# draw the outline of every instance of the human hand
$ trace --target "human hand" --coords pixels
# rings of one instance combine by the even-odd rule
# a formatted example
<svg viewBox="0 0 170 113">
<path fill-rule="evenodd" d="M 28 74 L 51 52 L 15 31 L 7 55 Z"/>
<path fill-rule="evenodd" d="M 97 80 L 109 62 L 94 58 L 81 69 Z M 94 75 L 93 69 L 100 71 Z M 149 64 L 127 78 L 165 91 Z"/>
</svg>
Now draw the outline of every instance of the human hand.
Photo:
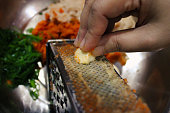
<svg viewBox="0 0 170 113">
<path fill-rule="evenodd" d="M 80 28 L 76 39 L 74 44 L 78 47 L 85 51 L 89 51 L 93 49 L 93 53 L 95 56 L 99 56 L 109 52 L 122 51 L 126 52 L 141 51 L 148 51 L 157 50 L 166 47 L 170 45 L 170 16 L 169 12 L 170 6 L 170 0 L 163 0 L 165 1 L 159 0 L 86 0 L 85 6 L 81 15 L 80 22 Z M 115 32 L 114 33 L 110 32 L 111 27 L 109 26 L 114 26 L 114 23 L 118 21 L 123 17 L 130 15 L 130 14 L 134 15 L 135 14 L 138 18 L 137 26 L 135 29 L 131 29 L 123 31 Z"/>
</svg>

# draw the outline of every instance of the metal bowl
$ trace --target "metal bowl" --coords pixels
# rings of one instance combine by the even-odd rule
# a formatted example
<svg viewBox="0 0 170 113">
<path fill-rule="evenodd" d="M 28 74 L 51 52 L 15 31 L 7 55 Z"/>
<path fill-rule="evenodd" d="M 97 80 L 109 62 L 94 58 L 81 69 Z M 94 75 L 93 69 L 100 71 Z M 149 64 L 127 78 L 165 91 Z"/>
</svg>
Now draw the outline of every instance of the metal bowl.
<svg viewBox="0 0 170 113">
<path fill-rule="evenodd" d="M 170 48 L 167 48 L 160 51 L 152 52 L 141 52 L 127 53 L 128 58 L 126 65 L 122 67 L 122 73 L 121 73 L 123 78 L 127 78 L 128 82 L 132 89 L 136 89 L 138 95 L 140 95 L 148 104 L 150 108 L 153 113 L 166 113 L 170 112 L 170 57 Z M 50 3 L 56 2 L 59 0 L 7 0 L 3 1 L 1 0 L 0 3 L 0 27 L 5 28 L 15 28 L 19 29 L 23 31 L 30 26 L 35 22 L 35 16 L 38 12 L 47 7 Z M 27 99 L 26 103 L 25 101 L 24 103 L 22 99 L 18 99 L 18 104 L 23 111 L 23 112 L 44 112 L 44 109 L 45 109 L 47 113 L 49 108 L 43 108 L 39 105 L 40 108 L 34 109 L 34 111 L 32 109 L 37 106 L 36 103 Z M 20 95 L 20 93 L 24 90 L 20 90 L 23 89 L 20 85 L 19 90 L 15 89 L 18 92 L 14 94 Z M 45 101 L 47 102 L 38 101 L 48 105 L 49 104 L 47 100 Z M 28 94 L 25 98 L 27 98 Z M 27 103 L 28 100 L 29 102 L 28 101 L 29 105 Z M 45 93 L 45 88 L 44 91 Z"/>
</svg>

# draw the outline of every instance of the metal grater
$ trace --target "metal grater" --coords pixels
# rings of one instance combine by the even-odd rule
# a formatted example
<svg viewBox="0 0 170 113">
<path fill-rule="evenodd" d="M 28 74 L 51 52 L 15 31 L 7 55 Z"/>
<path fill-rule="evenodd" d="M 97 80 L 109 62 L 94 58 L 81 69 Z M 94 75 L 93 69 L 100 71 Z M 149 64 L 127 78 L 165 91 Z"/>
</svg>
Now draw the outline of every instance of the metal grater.
<svg viewBox="0 0 170 113">
<path fill-rule="evenodd" d="M 112 64 L 103 56 L 101 57 L 97 57 L 96 60 L 87 65 L 77 63 L 74 59 L 74 55 L 76 48 L 72 45 L 73 40 L 51 40 L 47 45 L 47 61 L 50 83 L 50 98 L 53 104 L 53 111 L 60 113 L 130 113 L 136 110 L 137 98 L 135 94 L 131 91 L 129 87 L 117 73 L 114 69 Z"/>
</svg>

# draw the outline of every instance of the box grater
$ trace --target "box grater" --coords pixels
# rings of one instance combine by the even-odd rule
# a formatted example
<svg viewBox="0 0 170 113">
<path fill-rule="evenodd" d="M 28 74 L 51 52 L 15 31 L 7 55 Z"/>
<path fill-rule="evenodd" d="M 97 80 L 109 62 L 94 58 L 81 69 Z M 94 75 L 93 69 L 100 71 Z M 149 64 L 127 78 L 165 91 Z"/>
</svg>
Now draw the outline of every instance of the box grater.
<svg viewBox="0 0 170 113">
<path fill-rule="evenodd" d="M 103 56 L 97 57 L 96 60 L 87 65 L 77 63 L 74 59 L 74 54 L 76 50 L 72 43 L 75 40 L 65 39 L 63 40 L 52 40 L 48 41 L 47 46 L 47 62 L 49 82 L 49 98 L 51 102 L 51 112 L 62 113 L 149 113 L 150 111 L 146 104 L 142 102 L 140 98 L 139 98 L 132 92 L 130 88 L 123 80 L 118 74 L 111 63 Z"/>
</svg>

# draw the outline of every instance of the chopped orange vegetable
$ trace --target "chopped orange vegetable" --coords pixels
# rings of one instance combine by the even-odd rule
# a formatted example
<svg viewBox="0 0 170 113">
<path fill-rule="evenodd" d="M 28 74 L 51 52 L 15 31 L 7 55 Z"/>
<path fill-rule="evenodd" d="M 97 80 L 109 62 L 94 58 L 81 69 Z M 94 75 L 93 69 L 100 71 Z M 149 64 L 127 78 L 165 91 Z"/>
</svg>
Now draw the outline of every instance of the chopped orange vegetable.
<svg viewBox="0 0 170 113">
<path fill-rule="evenodd" d="M 123 80 L 126 85 L 128 82 L 126 78 L 123 79 Z"/>
<path fill-rule="evenodd" d="M 57 13 L 54 11 L 52 12 L 55 17 L 57 17 Z"/>
<path fill-rule="evenodd" d="M 50 16 L 47 12 L 45 15 L 45 19 L 48 20 L 50 19 Z"/>
<path fill-rule="evenodd" d="M 61 7 L 59 10 L 60 13 L 64 13 L 64 11 Z"/>
<path fill-rule="evenodd" d="M 136 90 L 134 89 L 132 89 L 132 92 L 136 93 Z"/>
<path fill-rule="evenodd" d="M 12 85 L 12 81 L 10 80 L 8 80 L 6 81 L 8 85 Z"/>
<path fill-rule="evenodd" d="M 69 22 L 61 22 L 59 21 L 55 18 L 51 20 L 50 19 L 49 13 L 48 15 L 46 12 L 45 16 L 46 20 L 44 20 L 40 21 L 32 32 L 33 35 L 37 35 L 43 38 L 42 39 L 41 41 L 37 43 L 38 42 L 34 42 L 33 44 L 36 50 L 42 53 L 42 59 L 44 63 L 46 60 L 46 44 L 49 39 L 72 39 L 76 38 L 78 31 L 80 25 L 79 20 L 75 19 L 73 19 Z"/>
<path fill-rule="evenodd" d="M 143 112 L 144 113 L 150 113 L 150 109 L 148 107 L 141 99 L 140 97 L 138 100 L 135 108 L 137 112 L 139 109 L 139 111 L 142 110 Z"/>
<path fill-rule="evenodd" d="M 125 65 L 126 63 L 126 54 L 122 52 L 112 52 L 114 53 L 109 53 L 105 55 L 108 60 L 112 63 L 118 62 L 117 61 L 121 63 L 121 65 Z"/>
</svg>

